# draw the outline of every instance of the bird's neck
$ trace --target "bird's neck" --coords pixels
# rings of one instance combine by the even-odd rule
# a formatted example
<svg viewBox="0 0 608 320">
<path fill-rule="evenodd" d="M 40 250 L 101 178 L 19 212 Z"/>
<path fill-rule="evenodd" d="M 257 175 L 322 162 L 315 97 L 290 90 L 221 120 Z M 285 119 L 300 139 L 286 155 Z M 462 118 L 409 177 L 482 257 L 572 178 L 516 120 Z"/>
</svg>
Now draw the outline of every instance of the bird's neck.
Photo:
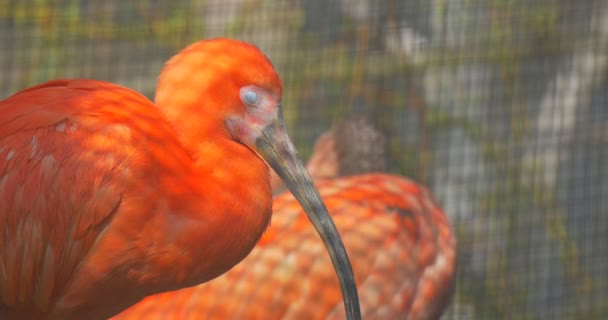
<svg viewBox="0 0 608 320">
<path fill-rule="evenodd" d="M 193 165 L 190 176 L 171 180 L 175 188 L 193 197 L 191 203 L 197 203 L 195 207 L 180 207 L 181 203 L 174 203 L 180 213 L 167 228 L 175 230 L 167 230 L 166 234 L 175 234 L 174 242 L 183 242 L 183 247 L 191 250 L 181 266 L 175 262 L 175 270 L 191 270 L 181 279 L 174 279 L 177 285 L 193 285 L 221 274 L 245 257 L 252 249 L 269 223 L 272 204 L 268 166 L 253 150 L 233 139 L 223 119 L 226 113 L 218 112 L 226 103 L 220 93 L 225 93 L 227 89 L 211 90 L 202 86 L 210 83 L 213 75 L 203 72 L 192 75 L 190 70 L 177 69 L 176 65 L 169 65 L 159 79 L 155 101 L 157 107 L 174 130 L 180 144 L 190 156 Z M 183 199 L 184 195 L 176 194 L 175 199 Z M 194 76 L 203 78 L 192 81 Z M 181 261 L 177 255 L 174 261 Z"/>
<path fill-rule="evenodd" d="M 167 230 L 168 234 L 178 234 L 176 241 L 191 249 L 190 259 L 184 260 L 185 265 L 181 266 L 176 262 L 176 270 L 191 270 L 190 274 L 178 273 L 186 276 L 181 279 L 175 279 L 175 283 L 180 287 L 193 285 L 217 276 L 226 271 L 244 258 L 253 248 L 270 222 L 272 204 L 269 169 L 267 165 L 254 151 L 230 137 L 220 121 L 208 121 L 204 123 L 191 123 L 197 119 L 182 119 L 177 134 L 181 144 L 191 156 L 194 165 L 192 176 L 177 182 L 187 187 L 181 191 L 199 198 L 196 207 L 175 210 L 183 214 L 175 219 L 175 230 Z M 180 257 L 176 257 L 174 261 L 179 261 Z"/>
<path fill-rule="evenodd" d="M 182 240 L 192 248 L 192 256 L 200 255 L 200 260 L 192 264 L 192 274 L 204 274 L 204 278 L 186 277 L 180 285 L 194 285 L 220 275 L 242 260 L 251 251 L 270 223 L 272 204 L 269 171 L 268 167 L 254 152 L 238 142 L 220 135 L 216 136 L 211 135 L 208 140 L 199 144 L 198 149 L 192 151 L 196 158 L 195 167 L 199 176 L 197 185 L 193 187 L 197 189 L 200 196 L 204 198 L 198 210 L 193 212 L 194 217 L 187 217 L 183 220 L 188 226 L 177 231 L 183 232 Z"/>
</svg>

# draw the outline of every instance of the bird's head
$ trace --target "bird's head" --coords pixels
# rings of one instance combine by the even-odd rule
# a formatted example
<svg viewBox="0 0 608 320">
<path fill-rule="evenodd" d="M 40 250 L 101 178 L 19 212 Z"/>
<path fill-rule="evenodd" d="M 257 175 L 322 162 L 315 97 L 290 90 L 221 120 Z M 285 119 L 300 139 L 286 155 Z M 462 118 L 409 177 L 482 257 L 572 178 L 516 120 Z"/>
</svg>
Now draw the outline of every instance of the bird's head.
<svg viewBox="0 0 608 320">
<path fill-rule="evenodd" d="M 240 41 L 220 38 L 201 41 L 186 48 L 167 63 L 160 76 L 155 103 L 164 107 L 161 111 L 174 123 L 187 126 L 180 133 L 185 135 L 193 134 L 203 126 L 214 126 L 214 131 L 222 132 L 227 137 L 248 147 L 274 169 L 301 204 L 326 246 L 336 269 L 342 287 L 348 319 L 360 318 L 359 303 L 352 269 L 342 241 L 334 224 L 312 180 L 303 165 L 296 150 L 286 132 L 280 105 L 282 90 L 281 82 L 272 64 L 257 47 Z"/>
</svg>

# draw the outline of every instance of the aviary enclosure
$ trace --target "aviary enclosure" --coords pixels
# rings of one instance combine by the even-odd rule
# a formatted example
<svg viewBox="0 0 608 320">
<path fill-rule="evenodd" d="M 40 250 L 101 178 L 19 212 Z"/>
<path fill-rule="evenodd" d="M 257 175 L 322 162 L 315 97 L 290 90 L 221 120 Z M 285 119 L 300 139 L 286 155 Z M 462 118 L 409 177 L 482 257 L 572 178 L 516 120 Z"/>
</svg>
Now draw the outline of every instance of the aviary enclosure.
<svg viewBox="0 0 608 320">
<path fill-rule="evenodd" d="M 187 44 L 204 38 L 227 36 L 253 42 L 271 58 L 283 80 L 286 125 L 304 159 L 311 154 L 314 140 L 335 123 L 351 115 L 363 115 L 375 123 L 387 137 L 389 172 L 407 176 L 429 187 L 455 228 L 458 244 L 458 266 L 455 295 L 442 319 L 608 319 L 608 68 L 608 2 L 601 0 L 390 0 L 274 1 L 252 0 L 167 1 L 7 0 L 0 2 L 0 97 L 4 98 L 18 90 L 50 79 L 73 77 L 106 80 L 128 86 L 152 98 L 157 76 L 165 60 Z"/>
</svg>

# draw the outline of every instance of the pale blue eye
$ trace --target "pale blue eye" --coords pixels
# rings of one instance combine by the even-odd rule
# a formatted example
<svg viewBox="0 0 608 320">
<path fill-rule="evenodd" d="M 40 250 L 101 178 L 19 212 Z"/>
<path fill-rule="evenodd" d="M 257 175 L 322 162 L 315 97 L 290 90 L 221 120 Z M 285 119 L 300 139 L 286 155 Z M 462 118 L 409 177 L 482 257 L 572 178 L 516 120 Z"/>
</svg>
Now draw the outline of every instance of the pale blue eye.
<svg viewBox="0 0 608 320">
<path fill-rule="evenodd" d="M 243 102 L 251 106 L 256 106 L 260 103 L 260 98 L 258 93 L 252 90 L 243 90 L 241 94 L 241 99 L 242 97 Z"/>
</svg>

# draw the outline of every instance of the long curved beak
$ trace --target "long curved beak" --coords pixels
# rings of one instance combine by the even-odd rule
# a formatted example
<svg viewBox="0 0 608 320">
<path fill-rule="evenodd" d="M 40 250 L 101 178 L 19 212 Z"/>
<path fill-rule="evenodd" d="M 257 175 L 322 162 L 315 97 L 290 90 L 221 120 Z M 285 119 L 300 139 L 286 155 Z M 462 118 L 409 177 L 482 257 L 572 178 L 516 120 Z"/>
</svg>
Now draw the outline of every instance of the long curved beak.
<svg viewBox="0 0 608 320">
<path fill-rule="evenodd" d="M 347 319 L 361 319 L 358 294 L 351 264 L 339 233 L 310 176 L 304 167 L 294 146 L 286 132 L 280 107 L 278 119 L 263 129 L 262 135 L 256 140 L 256 148 L 258 152 L 280 177 L 304 209 L 313 225 L 322 239 L 329 253 L 340 282 L 346 311 Z"/>
</svg>

